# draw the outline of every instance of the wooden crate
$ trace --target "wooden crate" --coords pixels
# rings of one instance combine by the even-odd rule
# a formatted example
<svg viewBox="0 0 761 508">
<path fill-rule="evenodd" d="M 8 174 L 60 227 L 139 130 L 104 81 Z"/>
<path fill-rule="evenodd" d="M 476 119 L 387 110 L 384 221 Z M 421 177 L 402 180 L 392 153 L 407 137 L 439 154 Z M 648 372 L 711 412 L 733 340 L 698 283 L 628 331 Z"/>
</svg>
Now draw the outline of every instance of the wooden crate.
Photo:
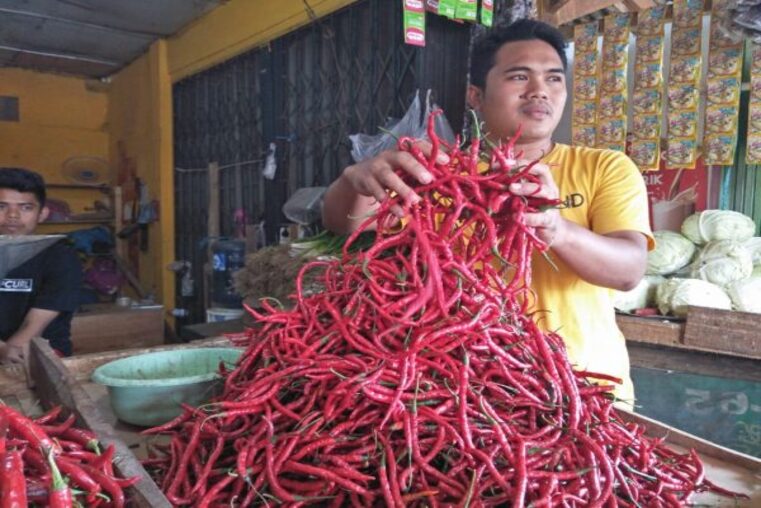
<svg viewBox="0 0 761 508">
<path fill-rule="evenodd" d="M 111 425 L 106 422 L 94 402 L 73 377 L 44 339 L 35 339 L 31 346 L 29 364 L 29 379 L 35 379 L 34 387 L 29 386 L 26 375 L 20 368 L 0 367 L 0 397 L 6 403 L 20 409 L 29 415 L 39 414 L 44 408 L 61 404 L 77 416 L 77 426 L 89 429 L 96 433 L 101 443 L 106 446 L 114 445 L 116 452 L 114 466 L 117 473 L 123 477 L 139 476 L 142 480 L 137 484 L 124 490 L 132 506 L 143 508 L 153 507 L 162 508 L 170 508 L 171 505 L 124 442 L 117 438 Z"/>
<path fill-rule="evenodd" d="M 757 359 L 761 359 L 761 314 L 690 306 L 688 312 L 684 334 L 684 345 L 700 350 L 730 354 Z"/>
<path fill-rule="evenodd" d="M 675 322 L 648 317 L 641 317 L 622 314 L 616 314 L 616 321 L 626 340 L 631 341 L 678 347 L 683 345 L 685 323 L 681 322 Z"/>
<path fill-rule="evenodd" d="M 619 411 L 623 418 L 628 421 L 644 425 L 648 436 L 664 438 L 669 447 L 681 452 L 693 449 L 699 454 L 704 464 L 706 477 L 719 486 L 747 494 L 750 499 L 737 501 L 709 493 L 701 493 L 691 497 L 691 504 L 698 506 L 729 507 L 761 507 L 761 460 L 718 445 L 641 415 L 623 411 Z"/>
<path fill-rule="evenodd" d="M 761 360 L 761 314 L 690 306 L 685 321 L 677 322 L 651 317 L 640 317 L 621 314 L 616 314 L 616 321 L 627 341 L 667 346 L 691 350 L 725 354 Z"/>
<path fill-rule="evenodd" d="M 150 352 L 174 349 L 229 345 L 229 341 L 224 338 L 214 338 L 192 342 L 188 344 L 97 353 L 61 359 L 55 356 L 44 341 L 35 341 L 32 354 L 33 375 L 39 380 L 34 394 L 28 390 L 23 378 L 10 378 L 0 370 L 0 397 L 4 393 L 21 394 L 27 407 L 33 406 L 35 396 L 48 403 L 61 403 L 74 408 L 80 419 L 80 424 L 96 431 L 104 443 L 115 443 L 120 460 L 116 469 L 123 475 L 141 475 L 144 479 L 129 492 L 135 506 L 143 507 L 154 506 L 163 508 L 171 506 L 141 466 L 136 457 L 142 455 L 146 438 L 138 434 L 140 429 L 118 421 L 111 410 L 105 388 L 90 381 L 91 374 L 100 365 L 119 358 Z M 723 487 L 747 493 L 752 499 L 738 502 L 705 493 L 694 498 L 695 502 L 716 506 L 756 507 L 761 505 L 761 460 L 721 447 L 642 416 L 626 412 L 624 419 L 647 425 L 649 435 L 665 437 L 668 444 L 679 450 L 694 448 L 698 451 L 706 466 L 706 476 Z"/>
</svg>

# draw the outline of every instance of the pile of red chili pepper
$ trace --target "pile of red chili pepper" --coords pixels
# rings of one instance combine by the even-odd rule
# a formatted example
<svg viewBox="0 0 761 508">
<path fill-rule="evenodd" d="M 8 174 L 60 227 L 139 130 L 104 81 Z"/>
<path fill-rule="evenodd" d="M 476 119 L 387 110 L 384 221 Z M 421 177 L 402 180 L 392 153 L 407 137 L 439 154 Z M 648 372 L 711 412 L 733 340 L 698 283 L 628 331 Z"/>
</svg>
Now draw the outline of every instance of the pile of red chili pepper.
<svg viewBox="0 0 761 508">
<path fill-rule="evenodd" d="M 172 504 L 203 506 L 313 505 L 322 506 L 461 506 L 682 506 L 694 492 L 708 490 L 732 496 L 705 479 L 700 459 L 693 451 L 683 456 L 643 434 L 644 428 L 621 420 L 613 406 L 611 377 L 572 370 L 561 336 L 541 331 L 526 311 L 530 300 L 531 254 L 546 247 L 522 221 L 522 214 L 564 202 L 517 197 L 507 191 L 510 182 L 535 180 L 528 167 L 516 167 L 512 144 L 483 150 L 477 138 L 466 148 L 442 146 L 429 126 L 433 149 L 426 157 L 411 139 L 399 139 L 399 147 L 413 154 L 436 178 L 424 186 L 399 173 L 423 199 L 414 203 L 391 197 L 348 241 L 341 260 L 311 262 L 298 277 L 295 309 L 282 311 L 266 300 L 263 312 L 249 309 L 262 326 L 251 332 L 246 350 L 234 370 L 224 373 L 224 393 L 208 406 L 187 409 L 169 424 L 146 431 L 170 436 L 169 445 L 158 445 L 147 462 Z M 375 244 L 359 253 L 348 253 L 352 242 L 373 223 L 379 224 Z M 307 271 L 317 272 L 325 291 L 305 296 L 300 282 Z M 404 227 L 386 227 L 394 203 L 408 212 Z M 445 164 L 435 162 L 440 149 L 446 149 L 452 162 Z"/>
<path fill-rule="evenodd" d="M 128 479 L 117 478 L 113 471 L 114 449 L 113 444 L 101 453 L 96 435 L 91 432 L 74 426 L 75 417 L 72 413 L 67 419 L 60 419 L 62 408 L 58 405 L 39 418 L 31 419 L 11 407 L 0 404 L 0 508 L 24 508 L 31 506 L 58 508 L 77 506 L 95 507 L 100 506 L 124 507 L 125 503 L 124 489 L 138 482 L 140 477 Z"/>
</svg>

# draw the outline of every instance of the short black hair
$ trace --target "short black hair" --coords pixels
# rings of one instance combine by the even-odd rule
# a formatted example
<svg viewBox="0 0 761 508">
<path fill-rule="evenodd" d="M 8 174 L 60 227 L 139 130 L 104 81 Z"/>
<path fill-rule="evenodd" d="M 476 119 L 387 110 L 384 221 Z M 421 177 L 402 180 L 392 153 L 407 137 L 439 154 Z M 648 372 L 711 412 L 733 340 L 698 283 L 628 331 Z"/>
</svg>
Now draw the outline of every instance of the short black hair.
<svg viewBox="0 0 761 508">
<path fill-rule="evenodd" d="M 470 73 L 471 84 L 483 89 L 485 86 L 487 74 L 495 64 L 495 55 L 504 44 L 511 42 L 533 40 L 541 40 L 552 46 L 559 55 L 564 70 L 567 70 L 567 57 L 565 52 L 567 45 L 561 32 L 556 28 L 546 23 L 531 19 L 520 19 L 508 25 L 499 26 L 487 32 L 475 42 L 471 52 Z"/>
<path fill-rule="evenodd" d="M 39 202 L 40 206 L 44 206 L 46 201 L 46 192 L 44 180 L 40 174 L 26 169 L 14 167 L 0 167 L 0 188 L 11 189 L 23 193 L 33 193 Z"/>
</svg>

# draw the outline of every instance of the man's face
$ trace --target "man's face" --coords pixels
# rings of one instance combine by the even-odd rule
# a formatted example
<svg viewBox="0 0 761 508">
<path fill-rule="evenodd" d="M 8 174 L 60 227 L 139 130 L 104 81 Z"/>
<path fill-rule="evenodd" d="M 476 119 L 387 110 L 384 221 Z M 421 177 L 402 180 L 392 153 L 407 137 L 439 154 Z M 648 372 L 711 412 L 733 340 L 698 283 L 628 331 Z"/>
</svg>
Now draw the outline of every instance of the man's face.
<svg viewBox="0 0 761 508">
<path fill-rule="evenodd" d="M 495 53 L 495 64 L 487 74 L 483 90 L 472 85 L 468 88 L 468 97 L 471 107 L 480 112 L 490 138 L 504 140 L 514 135 L 520 125 L 522 129 L 521 143 L 537 142 L 550 139 L 561 118 L 567 97 L 565 74 L 560 56 L 552 46 L 541 40 L 507 42 Z"/>
<path fill-rule="evenodd" d="M 40 206 L 39 201 L 33 193 L 19 192 L 12 189 L 0 188 L 0 234 L 17 236 L 22 235 L 32 235 L 39 222 L 44 221 L 48 214 L 48 209 Z"/>
</svg>

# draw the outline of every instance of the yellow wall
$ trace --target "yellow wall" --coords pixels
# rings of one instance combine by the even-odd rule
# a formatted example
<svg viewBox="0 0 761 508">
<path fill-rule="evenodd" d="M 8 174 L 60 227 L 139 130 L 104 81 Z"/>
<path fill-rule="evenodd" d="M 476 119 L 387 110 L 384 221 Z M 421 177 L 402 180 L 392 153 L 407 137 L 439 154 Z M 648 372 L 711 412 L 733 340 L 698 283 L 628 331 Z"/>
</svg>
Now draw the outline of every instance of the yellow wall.
<svg viewBox="0 0 761 508">
<path fill-rule="evenodd" d="M 310 18 L 304 0 L 231 0 L 206 15 L 169 40 L 169 55 L 170 73 L 174 82 L 231 58 L 252 48 L 259 46 L 310 22 Z M 352 3 L 357 0 L 311 0 L 307 3 L 318 18 Z"/>
<path fill-rule="evenodd" d="M 101 157 L 108 160 L 109 141 L 105 124 L 108 106 L 108 97 L 106 93 L 89 90 L 85 79 L 39 73 L 22 69 L 0 68 L 0 94 L 19 97 L 20 122 L 0 122 L 0 165 L 20 166 L 40 172 L 51 183 L 67 183 L 61 172 L 62 163 L 70 157 L 84 155 Z"/>
<path fill-rule="evenodd" d="M 139 278 L 145 290 L 153 292 L 169 313 L 174 305 L 174 275 L 165 268 L 174 258 L 173 163 L 172 117 L 171 86 L 169 79 L 166 42 L 160 41 L 153 45 L 148 52 L 113 77 L 109 91 L 110 105 L 108 116 L 111 160 L 118 174 L 123 174 L 128 166 L 134 167 L 136 175 L 149 187 L 150 198 L 159 200 L 159 222 L 149 225 L 149 251 L 139 255 Z"/>
</svg>

